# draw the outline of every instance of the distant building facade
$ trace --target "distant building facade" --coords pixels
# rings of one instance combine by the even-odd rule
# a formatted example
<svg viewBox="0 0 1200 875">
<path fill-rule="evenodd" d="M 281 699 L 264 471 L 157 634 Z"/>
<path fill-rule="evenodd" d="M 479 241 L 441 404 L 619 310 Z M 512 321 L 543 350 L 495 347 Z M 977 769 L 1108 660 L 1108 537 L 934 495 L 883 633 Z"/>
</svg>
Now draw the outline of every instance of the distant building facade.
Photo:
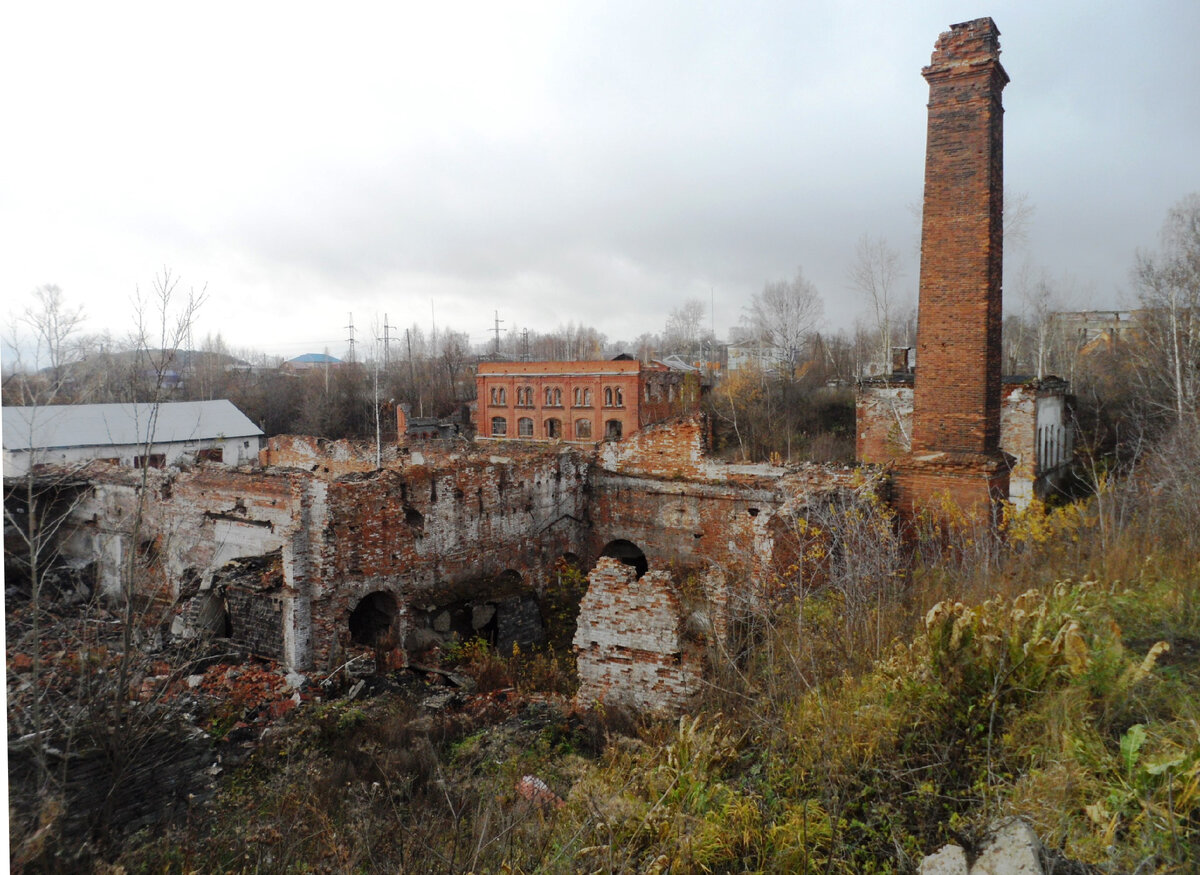
<svg viewBox="0 0 1200 875">
<path fill-rule="evenodd" d="M 109 404 L 51 405 L 36 407 L 7 406 L 3 408 L 3 472 L 5 477 L 23 476 L 39 466 L 80 465 L 99 460 L 123 466 L 160 468 L 186 461 L 211 461 L 233 466 L 257 461 L 264 433 L 228 400 L 193 402 L 169 402 L 158 404 Z"/>
<path fill-rule="evenodd" d="M 612 361 L 483 362 L 476 373 L 477 401 L 475 410 L 477 438 L 532 440 L 559 440 L 584 443 L 623 438 L 643 426 L 698 406 L 700 393 L 699 380 L 657 362 L 647 364 L 624 356 Z"/>
</svg>

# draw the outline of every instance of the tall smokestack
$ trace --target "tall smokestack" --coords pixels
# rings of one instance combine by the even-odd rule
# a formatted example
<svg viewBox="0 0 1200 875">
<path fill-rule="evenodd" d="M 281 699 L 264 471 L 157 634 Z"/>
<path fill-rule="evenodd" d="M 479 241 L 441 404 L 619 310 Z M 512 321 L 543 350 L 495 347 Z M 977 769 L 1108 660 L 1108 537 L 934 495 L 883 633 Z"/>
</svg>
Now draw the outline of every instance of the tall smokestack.
<svg viewBox="0 0 1200 875">
<path fill-rule="evenodd" d="M 989 17 L 954 25 L 939 37 L 929 65 L 922 72 L 930 87 L 924 194 L 912 453 L 898 464 L 896 475 L 897 500 L 902 512 L 913 513 L 945 494 L 966 511 L 979 514 L 1008 493 L 1008 464 L 999 447 L 1001 371 L 1003 170 L 1003 112 L 1001 94 L 1009 79 L 999 61 L 999 31 Z"/>
</svg>

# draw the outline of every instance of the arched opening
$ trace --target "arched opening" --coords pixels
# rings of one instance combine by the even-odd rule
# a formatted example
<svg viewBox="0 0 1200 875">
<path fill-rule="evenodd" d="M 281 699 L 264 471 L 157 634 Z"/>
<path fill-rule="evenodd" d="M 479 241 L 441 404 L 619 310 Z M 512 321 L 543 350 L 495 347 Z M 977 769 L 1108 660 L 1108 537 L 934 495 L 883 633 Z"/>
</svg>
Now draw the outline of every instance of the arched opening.
<svg viewBox="0 0 1200 875">
<path fill-rule="evenodd" d="M 561 421 L 556 418 L 550 418 L 545 421 L 544 425 L 547 439 L 561 439 L 562 435 L 562 428 Z"/>
<path fill-rule="evenodd" d="M 405 641 L 411 653 L 433 646 L 445 647 L 454 643 L 481 639 L 505 655 L 511 654 L 514 643 L 523 651 L 545 640 L 545 625 L 536 593 L 526 587 L 520 573 L 510 569 L 497 575 L 463 580 L 448 588 L 449 600 L 433 605 L 413 606 L 414 629 Z"/>
<path fill-rule="evenodd" d="M 390 592 L 378 591 L 369 594 L 363 598 L 350 614 L 349 627 L 352 641 L 356 644 L 365 645 L 374 647 L 384 643 L 390 634 L 397 609 L 395 598 Z"/>
<path fill-rule="evenodd" d="M 533 438 L 534 430 L 534 426 L 533 419 L 528 417 L 522 417 L 518 419 L 518 437 Z"/>
<path fill-rule="evenodd" d="M 605 428 L 605 440 L 621 440 L 623 430 L 622 421 L 613 419 L 606 421 Z"/>
<path fill-rule="evenodd" d="M 601 552 L 601 557 L 611 557 L 635 569 L 639 578 L 645 574 L 648 569 L 648 562 L 644 553 L 636 544 L 624 539 L 620 539 L 609 542 Z"/>
<path fill-rule="evenodd" d="M 592 436 L 592 424 L 590 420 L 586 419 L 577 419 L 574 426 L 576 439 L 590 439 Z"/>
<path fill-rule="evenodd" d="M 561 555 L 552 568 L 541 593 L 541 606 L 546 625 L 546 641 L 552 650 L 561 654 L 570 654 L 580 609 L 580 604 L 588 585 L 587 572 L 578 556 L 570 551 Z"/>
</svg>

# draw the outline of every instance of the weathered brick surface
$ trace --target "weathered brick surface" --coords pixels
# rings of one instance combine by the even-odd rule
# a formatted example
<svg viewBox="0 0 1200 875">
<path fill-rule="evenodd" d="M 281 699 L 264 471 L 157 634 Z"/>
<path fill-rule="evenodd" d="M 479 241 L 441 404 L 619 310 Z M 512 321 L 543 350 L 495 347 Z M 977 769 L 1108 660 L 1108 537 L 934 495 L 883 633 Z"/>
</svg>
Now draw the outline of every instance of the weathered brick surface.
<svg viewBox="0 0 1200 875">
<path fill-rule="evenodd" d="M 598 449 L 598 464 L 605 469 L 618 473 L 631 473 L 656 477 L 706 479 L 711 466 L 707 458 L 710 430 L 707 418 L 701 414 L 647 426 L 623 441 L 606 443 Z"/>
<path fill-rule="evenodd" d="M 602 558 L 589 576 L 587 591 L 582 601 L 574 642 L 580 681 L 577 700 L 586 706 L 596 702 L 621 702 L 644 710 L 676 712 L 683 709 L 698 690 L 703 672 L 699 650 L 688 646 L 684 639 L 685 620 L 681 599 L 668 573 L 651 571 L 637 579 L 635 570 L 612 559 Z"/>
<path fill-rule="evenodd" d="M 922 234 L 916 376 L 911 455 L 896 465 L 901 512 L 909 513 L 936 492 L 948 492 L 967 507 L 985 507 L 1002 485 L 994 470 L 1000 462 L 1000 411 L 1003 140 L 1001 92 L 1009 79 L 999 61 L 999 32 L 989 17 L 954 25 L 940 36 L 924 76 L 930 86 Z M 939 465 L 945 469 L 944 483 L 937 479 Z"/>
</svg>

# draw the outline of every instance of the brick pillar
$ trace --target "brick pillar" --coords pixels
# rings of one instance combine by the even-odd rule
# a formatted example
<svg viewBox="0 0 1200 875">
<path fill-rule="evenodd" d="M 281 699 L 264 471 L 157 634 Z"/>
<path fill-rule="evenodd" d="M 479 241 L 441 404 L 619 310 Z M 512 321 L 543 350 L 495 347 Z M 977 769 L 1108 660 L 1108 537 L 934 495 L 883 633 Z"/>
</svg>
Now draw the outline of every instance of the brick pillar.
<svg viewBox="0 0 1200 875">
<path fill-rule="evenodd" d="M 896 495 L 901 512 L 912 513 L 940 493 L 946 493 L 965 510 L 981 512 L 1007 493 L 1007 463 L 999 447 L 1002 297 L 1001 290 L 1003 164 L 1002 91 L 1009 79 L 999 61 L 999 31 L 989 17 L 954 25 L 939 37 L 929 66 L 922 71 L 930 87 L 922 237 L 912 453 L 897 465 Z"/>
</svg>

